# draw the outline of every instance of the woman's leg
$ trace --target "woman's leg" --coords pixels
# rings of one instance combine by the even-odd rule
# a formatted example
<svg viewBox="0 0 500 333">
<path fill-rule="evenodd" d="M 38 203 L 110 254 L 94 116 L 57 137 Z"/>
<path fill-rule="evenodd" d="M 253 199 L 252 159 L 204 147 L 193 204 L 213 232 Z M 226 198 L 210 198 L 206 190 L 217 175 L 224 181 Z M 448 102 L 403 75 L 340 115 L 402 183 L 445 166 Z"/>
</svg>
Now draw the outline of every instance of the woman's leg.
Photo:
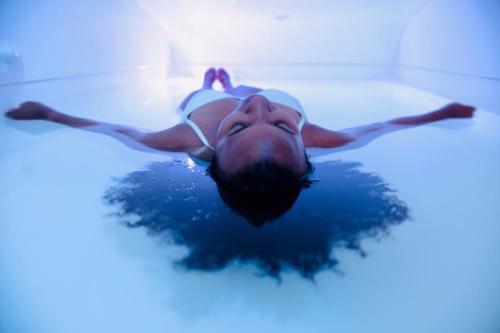
<svg viewBox="0 0 500 333">
<path fill-rule="evenodd" d="M 212 89 L 213 82 L 217 79 L 221 82 L 225 92 L 234 96 L 239 97 L 247 97 L 258 92 L 262 90 L 261 88 L 254 87 L 242 85 L 236 86 L 238 87 L 233 87 L 230 76 L 225 69 L 221 68 L 217 71 L 213 68 L 209 68 L 205 73 L 204 77 L 204 81 L 201 89 L 194 91 L 187 96 L 180 105 L 179 108 L 184 111 L 185 107 L 194 95 L 201 90 Z"/>
<path fill-rule="evenodd" d="M 201 89 L 191 92 L 182 102 L 179 107 L 179 108 L 183 110 L 186 108 L 185 107 L 194 95 L 201 90 L 212 89 L 213 82 L 214 82 L 217 77 L 217 72 L 214 68 L 210 68 L 205 72 L 204 77 L 204 79 L 203 84 Z"/>
<path fill-rule="evenodd" d="M 254 94 L 262 90 L 261 88 L 254 87 L 242 85 L 236 86 L 238 87 L 233 87 L 229 73 L 223 68 L 219 68 L 217 73 L 217 77 L 222 85 L 225 92 L 234 96 L 241 97 L 246 97 L 250 95 Z"/>
</svg>

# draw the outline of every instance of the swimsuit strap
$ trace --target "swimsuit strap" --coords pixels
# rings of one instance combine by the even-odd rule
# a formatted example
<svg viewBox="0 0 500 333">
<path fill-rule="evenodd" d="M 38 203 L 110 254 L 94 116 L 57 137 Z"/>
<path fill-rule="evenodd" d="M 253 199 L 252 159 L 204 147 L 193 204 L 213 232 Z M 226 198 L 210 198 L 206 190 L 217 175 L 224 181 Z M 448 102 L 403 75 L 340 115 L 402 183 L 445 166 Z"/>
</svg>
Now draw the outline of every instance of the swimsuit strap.
<svg viewBox="0 0 500 333">
<path fill-rule="evenodd" d="M 206 137 L 202 131 L 196 123 L 192 121 L 189 117 L 194 111 L 203 106 L 217 100 L 228 98 L 234 98 L 234 96 L 223 92 L 217 91 L 210 89 L 203 89 L 194 94 L 189 101 L 185 108 L 182 112 L 182 120 L 191 127 L 197 136 L 203 144 L 205 146 L 215 151 L 214 147 L 210 145 Z"/>
<path fill-rule="evenodd" d="M 184 121 L 191 127 L 197 136 L 204 145 L 205 146 L 215 151 L 215 147 L 211 146 L 206 137 L 202 131 L 197 124 L 188 118 L 187 117 Z"/>
</svg>

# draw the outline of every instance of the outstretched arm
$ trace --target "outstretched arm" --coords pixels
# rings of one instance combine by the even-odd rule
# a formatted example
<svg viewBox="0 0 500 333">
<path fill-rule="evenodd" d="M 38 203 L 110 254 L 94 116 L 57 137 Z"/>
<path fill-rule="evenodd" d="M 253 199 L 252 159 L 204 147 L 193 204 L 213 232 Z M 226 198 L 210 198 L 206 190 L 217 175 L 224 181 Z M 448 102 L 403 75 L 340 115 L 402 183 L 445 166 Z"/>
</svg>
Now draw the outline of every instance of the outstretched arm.
<svg viewBox="0 0 500 333">
<path fill-rule="evenodd" d="M 356 148 L 370 142 L 374 139 L 384 134 L 399 130 L 406 129 L 442 120 L 456 118 L 471 118 L 475 112 L 475 108 L 457 103 L 451 103 L 435 111 L 419 115 L 398 118 L 383 122 L 375 123 L 367 125 L 344 129 L 339 131 L 333 131 L 314 125 L 304 126 L 304 144 L 308 147 L 335 148 L 349 145 L 349 147 Z"/>
<path fill-rule="evenodd" d="M 89 131 L 107 135 L 115 138 L 130 147 L 135 149 L 142 150 L 145 148 L 168 151 L 190 151 L 196 143 L 189 134 L 184 124 L 180 124 L 168 129 L 157 132 L 149 131 L 121 125 L 101 122 L 88 119 L 71 116 L 54 110 L 47 106 L 37 102 L 25 102 L 18 107 L 10 110 L 5 114 L 8 118 L 19 120 L 44 120 Z"/>
</svg>

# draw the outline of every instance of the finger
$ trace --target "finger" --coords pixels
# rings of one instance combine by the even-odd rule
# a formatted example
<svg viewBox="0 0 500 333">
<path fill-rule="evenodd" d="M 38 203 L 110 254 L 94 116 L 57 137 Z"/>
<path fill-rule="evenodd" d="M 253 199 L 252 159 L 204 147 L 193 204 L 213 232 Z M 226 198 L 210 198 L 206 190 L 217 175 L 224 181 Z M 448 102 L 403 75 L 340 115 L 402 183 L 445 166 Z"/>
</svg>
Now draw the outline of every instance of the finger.
<svg viewBox="0 0 500 333">
<path fill-rule="evenodd" d="M 14 112 L 16 109 L 14 108 L 9 109 L 7 112 L 6 111 L 4 115 L 8 118 L 9 118 L 13 119 L 14 117 Z"/>
</svg>

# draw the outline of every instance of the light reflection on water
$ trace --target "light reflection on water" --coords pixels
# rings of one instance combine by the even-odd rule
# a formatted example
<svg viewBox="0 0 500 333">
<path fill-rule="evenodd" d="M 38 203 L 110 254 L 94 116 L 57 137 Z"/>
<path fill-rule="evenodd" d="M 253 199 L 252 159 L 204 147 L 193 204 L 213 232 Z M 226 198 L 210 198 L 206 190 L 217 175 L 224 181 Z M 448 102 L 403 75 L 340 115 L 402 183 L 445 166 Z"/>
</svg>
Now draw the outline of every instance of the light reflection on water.
<svg viewBox="0 0 500 333">
<path fill-rule="evenodd" d="M 187 270 L 218 271 L 230 265 L 254 265 L 259 275 L 280 279 L 282 272 L 294 271 L 311 281 L 318 272 L 335 269 L 338 263 L 335 254 L 335 249 L 343 248 L 353 250 L 364 256 L 360 243 L 364 238 L 378 238 L 389 233 L 389 228 L 409 219 L 409 210 L 405 203 L 398 199 L 392 189 L 376 174 L 360 171 L 361 163 L 336 161 L 316 165 L 312 178 L 316 181 L 312 187 L 302 191 L 294 206 L 286 213 L 277 219 L 261 227 L 257 228 L 227 207 L 218 196 L 216 186 L 204 169 L 181 162 L 155 162 L 116 181 L 105 194 L 104 200 L 117 208 L 116 215 L 130 227 L 146 227 L 151 235 L 167 239 L 178 245 L 188 247 L 187 255 L 175 262 L 176 266 Z"/>
</svg>

